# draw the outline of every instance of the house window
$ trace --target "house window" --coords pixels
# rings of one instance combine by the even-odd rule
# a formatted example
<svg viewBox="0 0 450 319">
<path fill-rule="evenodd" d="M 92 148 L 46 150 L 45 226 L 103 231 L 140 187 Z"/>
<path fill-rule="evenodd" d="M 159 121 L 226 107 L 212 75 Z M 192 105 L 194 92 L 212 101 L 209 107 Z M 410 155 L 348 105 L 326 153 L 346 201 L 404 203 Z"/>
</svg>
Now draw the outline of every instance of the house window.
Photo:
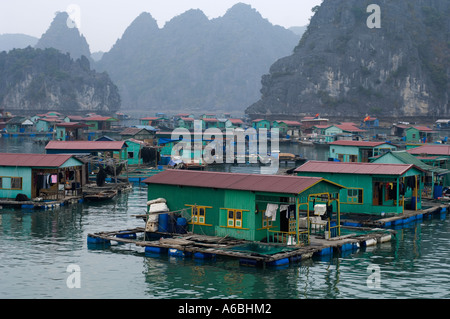
<svg viewBox="0 0 450 319">
<path fill-rule="evenodd" d="M 204 206 L 193 206 L 192 209 L 192 222 L 195 224 L 205 224 L 205 217 L 206 207 Z"/>
<path fill-rule="evenodd" d="M 228 209 L 227 214 L 227 227 L 240 228 L 242 228 L 242 214 L 243 216 L 242 210 L 240 210 Z"/>
<path fill-rule="evenodd" d="M 262 225 L 263 228 L 268 228 L 272 227 L 272 218 L 270 217 L 266 217 L 265 215 L 265 211 L 263 211 L 262 216 L 263 216 Z"/>
<path fill-rule="evenodd" d="M 11 177 L 11 189 L 15 189 L 20 190 L 22 189 L 22 178 L 18 177 Z"/>
<path fill-rule="evenodd" d="M 357 155 L 349 155 L 349 162 L 357 162 L 358 160 L 357 159 Z"/>
<path fill-rule="evenodd" d="M 134 152 L 128 152 L 128 157 L 129 159 L 133 159 L 134 157 Z"/>
<path fill-rule="evenodd" d="M 339 161 L 344 162 L 344 155 L 342 154 L 337 154 L 337 157 Z"/>
<path fill-rule="evenodd" d="M 0 188 L 3 189 L 21 190 L 22 188 L 22 178 L 20 177 L 0 177 Z"/>
<path fill-rule="evenodd" d="M 362 204 L 363 202 L 363 189 L 358 189 L 352 188 L 354 189 L 348 189 L 347 192 L 347 200 L 349 203 L 353 203 Z"/>
</svg>

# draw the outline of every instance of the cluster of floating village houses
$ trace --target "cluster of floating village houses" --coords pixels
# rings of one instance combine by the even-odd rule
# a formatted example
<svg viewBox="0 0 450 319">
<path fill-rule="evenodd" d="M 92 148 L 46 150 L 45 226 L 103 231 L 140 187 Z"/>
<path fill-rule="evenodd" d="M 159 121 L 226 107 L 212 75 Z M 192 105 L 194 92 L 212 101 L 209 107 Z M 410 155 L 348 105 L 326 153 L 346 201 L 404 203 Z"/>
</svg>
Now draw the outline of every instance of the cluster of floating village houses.
<svg viewBox="0 0 450 319">
<path fill-rule="evenodd" d="M 395 227 L 446 213 L 448 207 L 446 187 L 450 185 L 450 147 L 440 133 L 450 124 L 449 120 L 439 120 L 433 128 L 405 123 L 393 124 L 390 134 L 373 134 L 380 125 L 377 119 L 366 117 L 359 123 L 331 123 L 319 116 L 305 117 L 302 121 L 257 119 L 253 121 L 233 118 L 227 113 L 219 120 L 215 115 L 205 114 L 198 118 L 203 128 L 278 128 L 280 143 L 298 143 L 329 148 L 328 158 L 321 161 L 304 159 L 289 170 L 275 175 L 231 173 L 208 170 L 205 163 L 185 163 L 171 159 L 171 150 L 180 140 L 171 139 L 171 130 L 179 127 L 193 130 L 194 116 L 190 114 L 178 114 L 170 118 L 163 114 L 139 119 L 139 124 L 128 127 L 121 126 L 123 113 L 112 117 L 89 114 L 85 116 L 65 116 L 55 111 L 30 117 L 3 116 L 0 122 L 1 138 L 12 138 L 23 135 L 35 136 L 37 142 L 47 138 L 44 154 L 0 153 L 0 206 L 22 209 L 49 208 L 92 200 L 107 200 L 131 188 L 133 182 L 143 183 L 148 189 L 147 211 L 134 217 L 143 219 L 143 227 L 89 234 L 88 245 L 107 246 L 112 242 L 131 243 L 144 248 L 146 255 L 163 254 L 204 259 L 226 256 L 238 259 L 240 264 L 252 266 L 281 266 L 314 256 L 327 256 L 337 252 L 343 253 L 388 241 L 395 235 Z M 280 160 L 294 160 L 299 156 L 279 153 Z M 108 137 L 115 132 L 119 138 Z"/>
</svg>

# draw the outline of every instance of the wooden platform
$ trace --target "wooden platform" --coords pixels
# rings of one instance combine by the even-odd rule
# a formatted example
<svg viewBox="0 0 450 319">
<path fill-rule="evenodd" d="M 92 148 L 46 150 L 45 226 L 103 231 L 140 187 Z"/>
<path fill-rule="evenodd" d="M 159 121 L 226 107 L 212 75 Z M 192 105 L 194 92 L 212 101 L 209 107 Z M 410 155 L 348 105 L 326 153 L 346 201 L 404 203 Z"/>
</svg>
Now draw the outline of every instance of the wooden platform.
<svg viewBox="0 0 450 319">
<path fill-rule="evenodd" d="M 9 208 L 32 209 L 51 209 L 65 205 L 78 203 L 83 200 L 82 196 L 67 196 L 61 199 L 46 201 L 35 201 L 31 200 L 27 201 L 18 201 L 6 199 L 0 199 L 0 206 L 3 208 Z"/>
<path fill-rule="evenodd" d="M 434 214 L 438 214 L 449 211 L 450 203 L 433 200 L 423 201 L 424 209 L 416 210 L 404 210 L 403 214 L 385 217 L 375 216 L 367 214 L 341 214 L 341 225 L 357 227 L 388 228 L 409 223 L 418 220 L 425 218 Z"/>
<path fill-rule="evenodd" d="M 223 237 L 208 236 L 193 234 L 182 234 L 150 233 L 155 239 L 146 241 L 145 228 L 135 228 L 116 231 L 101 232 L 88 235 L 88 246 L 98 248 L 99 246 L 108 247 L 112 241 L 124 243 L 134 244 L 138 247 L 144 247 L 146 255 L 151 255 L 167 254 L 179 257 L 188 257 L 206 259 L 212 259 L 219 256 L 238 259 L 241 265 L 266 267 L 267 266 L 281 266 L 318 256 L 330 255 L 355 250 L 359 248 L 389 241 L 395 234 L 394 230 L 378 229 L 365 229 L 357 228 L 357 232 L 347 228 L 348 235 L 332 238 L 327 240 L 319 236 L 311 236 L 311 245 L 303 246 L 290 246 L 283 244 L 256 242 Z"/>
</svg>

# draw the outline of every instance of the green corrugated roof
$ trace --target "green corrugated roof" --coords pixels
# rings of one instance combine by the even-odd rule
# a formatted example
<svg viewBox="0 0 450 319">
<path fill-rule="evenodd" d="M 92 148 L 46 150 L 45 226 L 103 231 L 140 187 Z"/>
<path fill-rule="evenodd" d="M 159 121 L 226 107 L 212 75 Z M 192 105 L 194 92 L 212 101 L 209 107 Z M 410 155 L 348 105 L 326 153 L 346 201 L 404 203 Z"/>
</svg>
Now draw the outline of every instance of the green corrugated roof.
<svg viewBox="0 0 450 319">
<path fill-rule="evenodd" d="M 407 164 L 412 164 L 419 167 L 424 170 L 427 171 L 433 172 L 439 175 L 450 173 L 450 171 L 446 169 L 443 169 L 438 167 L 434 167 L 425 163 L 409 153 L 405 151 L 391 151 L 390 153 L 395 157 L 401 161 Z"/>
</svg>

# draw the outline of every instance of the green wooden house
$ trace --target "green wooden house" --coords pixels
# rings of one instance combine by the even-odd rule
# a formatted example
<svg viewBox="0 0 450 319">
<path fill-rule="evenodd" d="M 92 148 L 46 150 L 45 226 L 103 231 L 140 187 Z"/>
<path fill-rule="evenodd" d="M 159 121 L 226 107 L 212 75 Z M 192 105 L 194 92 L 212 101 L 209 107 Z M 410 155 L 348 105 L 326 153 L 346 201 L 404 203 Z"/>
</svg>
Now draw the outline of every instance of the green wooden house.
<svg viewBox="0 0 450 319">
<path fill-rule="evenodd" d="M 256 119 L 252 121 L 252 127 L 256 129 L 257 130 L 261 128 L 267 128 L 265 129 L 270 130 L 271 126 L 271 122 L 269 120 L 261 119 Z"/>
<path fill-rule="evenodd" d="M 309 161 L 294 170 L 298 176 L 321 177 L 348 188 L 340 192 L 341 212 L 345 213 L 376 214 L 386 213 L 399 214 L 403 213 L 404 209 L 421 209 L 421 197 L 423 186 L 422 178 L 424 171 L 420 168 L 411 164 L 386 164 L 364 163 L 353 163 L 318 161 Z"/>
<path fill-rule="evenodd" d="M 301 123 L 297 121 L 287 120 L 276 120 L 272 122 L 272 127 L 274 128 L 278 128 L 280 136 L 290 135 L 293 136 L 298 136 L 300 135 Z"/>
<path fill-rule="evenodd" d="M 406 129 L 406 140 L 405 138 L 406 143 L 411 143 L 415 144 L 419 143 L 423 144 L 424 143 L 432 143 L 436 134 L 432 129 L 425 126 L 413 126 Z"/>
<path fill-rule="evenodd" d="M 83 123 L 73 122 L 64 122 L 66 121 L 58 123 L 55 124 L 56 132 L 56 139 L 64 141 L 77 140 L 81 140 L 84 136 L 83 131 L 88 128 L 88 125 Z"/>
<path fill-rule="evenodd" d="M 400 164 L 412 164 L 416 166 L 421 168 L 425 173 L 425 177 L 424 184 L 422 192 L 422 198 L 437 198 L 442 196 L 442 187 L 446 178 L 447 178 L 450 171 L 442 168 L 429 165 L 422 161 L 418 158 L 412 155 L 406 151 L 393 151 L 384 154 L 371 160 L 372 163 Z"/>
<path fill-rule="evenodd" d="M 127 160 L 127 150 L 128 144 L 124 141 L 61 141 L 51 140 L 45 147 L 46 154 L 57 154 L 92 155 L 101 157 L 118 158 L 116 159 Z"/>
<path fill-rule="evenodd" d="M 82 173 L 83 163 L 71 155 L 58 155 L 36 154 L 14 153 L 0 153 L 0 198 L 14 200 L 18 194 L 26 195 L 30 199 L 37 197 L 41 197 L 45 199 L 61 199 L 68 195 L 70 189 L 70 195 L 75 194 L 80 190 L 83 184 L 83 175 Z"/>
<path fill-rule="evenodd" d="M 177 120 L 177 127 L 181 128 L 185 128 L 189 130 L 193 130 L 194 128 L 194 123 L 195 119 L 192 117 L 182 117 Z"/>
<path fill-rule="evenodd" d="M 432 166 L 450 170 L 450 145 L 444 144 L 425 144 L 420 146 L 412 148 L 407 150 L 407 152 L 416 157 L 427 164 Z M 450 174 L 446 174 L 442 182 L 443 182 L 443 186 L 450 186 Z"/>
<path fill-rule="evenodd" d="M 113 122 L 117 122 L 118 120 L 114 118 L 105 116 L 90 116 L 85 118 L 84 117 L 84 122 L 89 126 L 89 130 L 95 131 L 102 130 L 109 130 L 111 129 L 111 125 Z"/>
<path fill-rule="evenodd" d="M 57 118 L 41 118 L 37 119 L 35 127 L 37 132 L 54 132 L 56 128 L 56 124 L 61 122 L 61 120 Z"/>
<path fill-rule="evenodd" d="M 164 124 L 167 119 L 163 117 L 159 117 L 158 116 L 154 117 L 146 117 L 140 118 L 140 125 L 157 127 L 163 124 Z"/>
<path fill-rule="evenodd" d="M 6 131 L 9 133 L 18 133 L 29 132 L 33 130 L 34 128 L 34 124 L 31 120 L 21 116 L 16 116 L 7 121 L 5 125 Z"/>
<path fill-rule="evenodd" d="M 205 129 L 214 128 L 220 128 L 221 126 L 221 125 L 220 121 L 216 118 L 211 118 L 207 117 L 201 119 L 202 123 L 202 127 L 205 131 Z M 226 125 L 223 125 L 223 129 L 225 126 Z"/>
<path fill-rule="evenodd" d="M 228 128 L 243 128 L 244 126 L 244 122 L 240 119 L 236 119 L 228 118 L 225 123 L 225 127 Z"/>
<path fill-rule="evenodd" d="M 370 157 L 381 155 L 387 152 L 397 150 L 396 146 L 389 143 L 383 142 L 352 141 L 348 140 L 340 140 L 329 143 L 329 157 L 337 161 L 346 162 L 369 162 Z"/>
<path fill-rule="evenodd" d="M 189 231 L 198 234 L 213 236 L 230 237 L 254 241 L 269 241 L 274 238 L 285 238 L 287 234 L 295 237 L 297 244 L 302 240 L 308 241 L 308 230 L 300 228 L 300 212 L 307 214 L 319 198 L 339 212 L 339 206 L 338 193 L 343 187 L 322 178 L 272 175 L 242 174 L 216 172 L 180 170 L 168 169 L 143 181 L 148 184 L 148 200 L 163 198 L 167 201 L 167 206 L 171 212 L 183 212 L 189 223 Z"/>
<path fill-rule="evenodd" d="M 145 128 L 137 127 L 129 127 L 118 133 L 122 136 L 121 137 L 123 140 L 132 139 L 153 143 L 156 137 L 156 131 L 157 130 L 152 127 Z"/>
</svg>

